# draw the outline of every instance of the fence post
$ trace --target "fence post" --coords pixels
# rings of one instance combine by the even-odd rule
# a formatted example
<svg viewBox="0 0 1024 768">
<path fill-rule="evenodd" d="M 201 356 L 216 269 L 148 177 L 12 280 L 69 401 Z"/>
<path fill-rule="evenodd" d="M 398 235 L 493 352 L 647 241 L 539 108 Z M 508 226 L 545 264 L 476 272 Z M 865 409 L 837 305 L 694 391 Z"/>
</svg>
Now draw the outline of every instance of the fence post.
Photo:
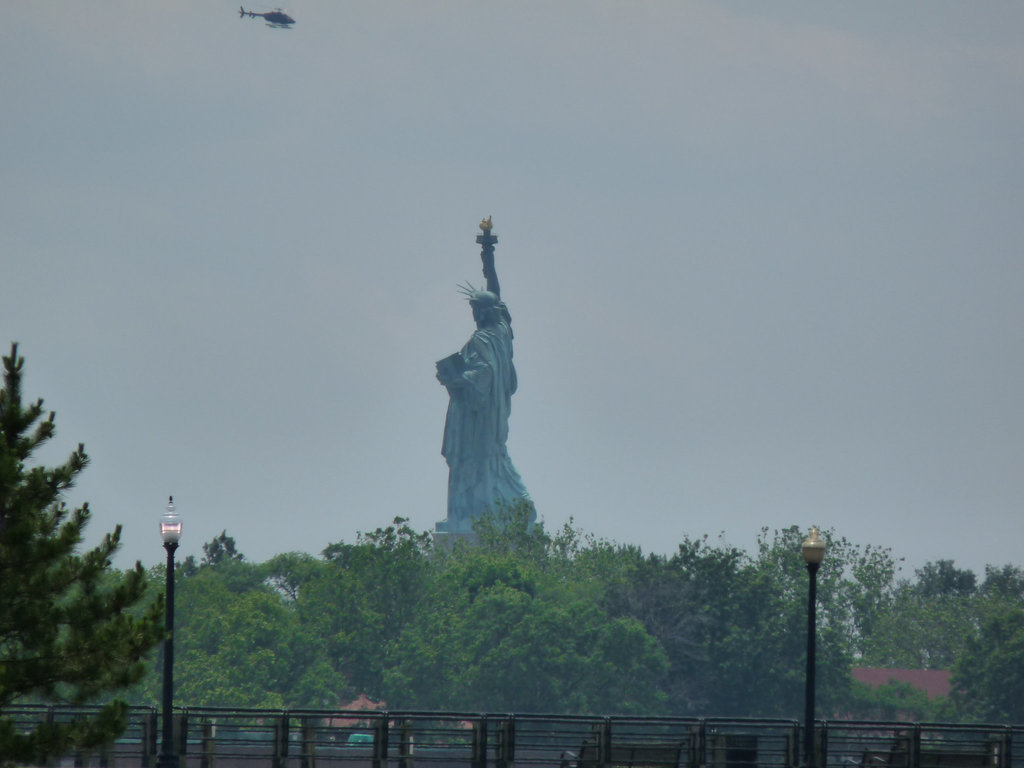
<svg viewBox="0 0 1024 768">
<path fill-rule="evenodd" d="M 289 729 L 289 717 L 286 710 L 275 723 L 274 732 L 274 745 L 272 763 L 273 768 L 286 768 L 288 755 Z"/>
<path fill-rule="evenodd" d="M 389 724 L 387 717 L 380 717 L 373 724 L 373 768 L 386 768 L 388 756 Z"/>
<path fill-rule="evenodd" d="M 786 739 L 787 765 L 791 768 L 796 768 L 799 764 L 800 724 L 794 721 L 792 728 L 786 732 Z"/>
<path fill-rule="evenodd" d="M 53 706 L 47 706 L 44 720 L 47 725 L 52 725 L 54 721 L 54 710 Z M 57 759 L 50 757 L 45 761 L 44 765 L 48 768 L 55 765 Z"/>
<path fill-rule="evenodd" d="M 496 768 L 513 768 L 515 759 L 515 751 L 514 736 L 515 732 L 514 723 L 514 716 L 510 716 L 501 721 L 496 729 Z"/>
<path fill-rule="evenodd" d="M 300 762 L 301 768 L 315 768 L 316 758 L 315 735 L 316 735 L 315 720 L 308 716 L 301 718 L 301 743 Z"/>
<path fill-rule="evenodd" d="M 710 742 L 711 764 L 714 768 L 731 768 L 730 763 L 727 736 L 716 729 L 713 730 Z"/>
<path fill-rule="evenodd" d="M 188 739 L 188 735 L 189 719 L 187 709 L 185 711 L 172 717 L 172 729 L 177 745 L 177 751 L 179 759 L 179 765 L 183 766 L 187 765 Z"/>
<path fill-rule="evenodd" d="M 612 730 L 611 717 L 604 717 L 599 727 L 598 750 L 598 759 L 599 765 L 603 768 L 609 768 L 612 760 Z"/>
<path fill-rule="evenodd" d="M 411 724 L 406 720 L 401 723 L 400 729 L 399 752 L 399 768 L 412 768 L 414 760 L 412 756 L 413 752 L 413 741 Z"/>
<path fill-rule="evenodd" d="M 155 760 L 157 749 L 157 731 L 158 717 L 155 709 L 151 709 L 149 713 L 144 716 L 142 726 L 142 742 L 141 747 L 142 751 L 141 760 L 141 764 L 142 768 L 151 768 L 155 764 Z"/>
<path fill-rule="evenodd" d="M 705 763 L 706 737 L 706 723 L 704 719 L 700 719 L 697 725 L 690 727 L 690 736 L 688 748 L 687 764 L 687 768 L 701 768 Z"/>
<path fill-rule="evenodd" d="M 472 753 L 472 768 L 487 768 L 488 737 L 487 739 L 488 719 L 486 715 L 482 715 L 479 719 L 475 720 L 472 724 L 472 743 L 471 747 Z"/>
<path fill-rule="evenodd" d="M 214 768 L 215 762 L 215 747 L 216 727 L 215 723 L 204 719 L 201 724 L 202 741 L 201 744 L 201 758 L 200 762 L 201 768 Z"/>
<path fill-rule="evenodd" d="M 920 768 L 922 732 L 920 724 L 915 723 L 912 728 L 911 734 L 908 740 L 908 764 L 909 768 Z"/>
</svg>

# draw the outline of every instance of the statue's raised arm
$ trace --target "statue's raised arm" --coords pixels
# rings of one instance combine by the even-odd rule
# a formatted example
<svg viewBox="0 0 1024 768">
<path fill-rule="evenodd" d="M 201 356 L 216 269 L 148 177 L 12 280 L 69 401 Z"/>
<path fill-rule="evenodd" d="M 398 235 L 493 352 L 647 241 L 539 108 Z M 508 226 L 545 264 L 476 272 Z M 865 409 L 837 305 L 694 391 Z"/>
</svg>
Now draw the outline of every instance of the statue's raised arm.
<svg viewBox="0 0 1024 768">
<path fill-rule="evenodd" d="M 481 245 L 481 258 L 487 291 L 494 294 L 498 300 L 497 310 L 503 317 L 506 323 L 511 327 L 511 317 L 507 307 L 501 300 L 501 293 L 495 265 L 495 245 L 498 239 L 496 235 L 492 235 L 492 217 L 488 216 L 479 223 L 482 234 L 476 237 L 476 242 Z"/>
<path fill-rule="evenodd" d="M 481 245 L 481 258 L 483 266 L 483 272 L 486 282 L 486 289 L 500 298 L 500 287 L 495 266 L 495 245 L 498 237 L 492 234 L 492 217 L 488 216 L 479 223 L 482 234 L 476 237 L 476 242 Z"/>
</svg>

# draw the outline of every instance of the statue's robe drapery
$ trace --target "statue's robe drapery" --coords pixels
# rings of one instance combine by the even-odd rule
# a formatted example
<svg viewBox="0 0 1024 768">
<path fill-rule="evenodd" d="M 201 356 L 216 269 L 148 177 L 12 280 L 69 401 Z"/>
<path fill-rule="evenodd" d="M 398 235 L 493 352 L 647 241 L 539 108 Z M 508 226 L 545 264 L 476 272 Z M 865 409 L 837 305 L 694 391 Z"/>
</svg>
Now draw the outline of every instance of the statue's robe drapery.
<svg viewBox="0 0 1024 768">
<path fill-rule="evenodd" d="M 513 360 L 512 332 L 507 322 L 501 320 L 478 328 L 460 352 L 463 386 L 449 388 L 450 400 L 445 424 L 442 452 L 449 466 L 447 529 L 451 531 L 470 531 L 473 519 L 497 503 L 512 506 L 530 497 L 508 454 L 506 445 L 512 394 L 517 390 L 517 380 Z"/>
</svg>

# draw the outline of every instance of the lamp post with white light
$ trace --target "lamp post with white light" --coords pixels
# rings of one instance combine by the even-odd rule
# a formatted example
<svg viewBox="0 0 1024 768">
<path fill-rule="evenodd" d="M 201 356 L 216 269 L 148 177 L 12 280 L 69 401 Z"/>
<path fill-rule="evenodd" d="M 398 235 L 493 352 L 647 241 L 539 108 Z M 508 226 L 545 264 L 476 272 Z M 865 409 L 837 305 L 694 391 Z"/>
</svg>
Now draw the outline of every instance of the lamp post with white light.
<svg viewBox="0 0 1024 768">
<path fill-rule="evenodd" d="M 818 527 L 811 527 L 808 537 L 802 542 L 801 550 L 809 575 L 808 623 L 806 665 L 804 752 L 803 765 L 807 768 L 815 768 L 816 764 L 814 729 L 815 705 L 816 635 L 816 607 L 817 573 L 825 554 L 825 542 L 820 538 Z"/>
<path fill-rule="evenodd" d="M 166 509 L 160 520 L 160 532 L 164 547 L 167 553 L 165 599 L 165 620 L 166 636 L 164 640 L 163 655 L 164 667 L 163 672 L 162 723 L 163 728 L 161 749 L 157 763 L 157 768 L 177 768 L 179 762 L 174 743 L 172 713 L 173 677 L 174 582 L 174 553 L 177 548 L 182 529 L 182 521 L 175 508 L 171 495 Z"/>
</svg>

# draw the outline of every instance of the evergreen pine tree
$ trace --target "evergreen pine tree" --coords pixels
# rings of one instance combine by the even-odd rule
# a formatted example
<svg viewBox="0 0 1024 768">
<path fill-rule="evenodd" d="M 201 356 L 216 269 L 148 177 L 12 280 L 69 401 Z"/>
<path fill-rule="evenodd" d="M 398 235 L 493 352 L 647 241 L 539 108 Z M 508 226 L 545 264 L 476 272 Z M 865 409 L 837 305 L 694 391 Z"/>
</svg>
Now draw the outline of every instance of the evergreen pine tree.
<svg viewBox="0 0 1024 768">
<path fill-rule="evenodd" d="M 43 400 L 24 405 L 21 390 L 24 361 L 13 343 L 10 355 L 3 357 L 3 385 L 0 391 L 0 766 L 21 763 L 43 764 L 49 759 L 75 749 L 95 747 L 113 739 L 124 727 L 125 704 L 109 697 L 140 679 L 144 671 L 144 656 L 163 638 L 162 599 L 145 606 L 146 575 L 140 563 L 124 573 L 111 568 L 111 557 L 119 545 L 120 525 L 95 548 L 78 553 L 90 512 L 87 504 L 71 510 L 62 498 L 89 461 L 81 443 L 64 464 L 55 467 L 31 466 L 32 453 L 55 434 L 54 413 L 44 417 Z M 39 701 L 74 704 L 107 702 L 98 712 L 67 723 L 44 723 L 28 733 L 15 726 L 9 709 L 14 705 Z"/>
</svg>

